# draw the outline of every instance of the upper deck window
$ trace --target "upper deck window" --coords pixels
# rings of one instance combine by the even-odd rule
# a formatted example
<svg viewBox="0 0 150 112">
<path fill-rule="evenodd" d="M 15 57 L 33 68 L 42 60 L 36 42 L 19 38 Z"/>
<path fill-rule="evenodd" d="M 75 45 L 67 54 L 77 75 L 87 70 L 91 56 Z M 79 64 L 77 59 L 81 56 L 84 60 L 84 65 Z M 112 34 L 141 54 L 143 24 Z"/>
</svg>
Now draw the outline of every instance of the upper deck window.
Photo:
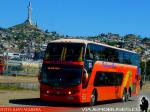
<svg viewBox="0 0 150 112">
<path fill-rule="evenodd" d="M 84 53 L 85 44 L 79 43 L 49 43 L 47 49 L 45 53 L 44 60 L 57 61 L 83 61 Z"/>
<path fill-rule="evenodd" d="M 127 64 L 132 65 L 139 66 L 140 60 L 138 54 L 126 51 L 113 48 L 101 45 L 92 44 L 88 44 L 87 46 L 85 58 L 87 59 L 85 60 L 100 61 L 105 61 L 117 63 Z"/>
</svg>

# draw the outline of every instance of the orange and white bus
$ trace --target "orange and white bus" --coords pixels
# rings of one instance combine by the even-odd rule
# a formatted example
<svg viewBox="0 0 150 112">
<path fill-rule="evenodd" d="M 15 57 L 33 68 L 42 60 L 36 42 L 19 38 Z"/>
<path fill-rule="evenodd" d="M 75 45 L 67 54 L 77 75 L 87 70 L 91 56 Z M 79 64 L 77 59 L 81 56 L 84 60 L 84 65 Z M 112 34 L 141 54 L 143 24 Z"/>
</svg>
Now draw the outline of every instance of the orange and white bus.
<svg viewBox="0 0 150 112">
<path fill-rule="evenodd" d="M 105 44 L 97 43 L 90 41 L 78 39 L 60 39 L 51 42 L 48 44 L 43 61 L 41 72 L 39 77 L 40 85 L 40 99 L 46 101 L 58 102 L 83 103 L 88 103 L 92 106 L 98 101 L 110 100 L 115 99 L 122 99 L 122 101 L 127 101 L 130 96 L 138 95 L 139 90 L 140 72 L 140 59 L 137 53 L 127 50 L 110 46 Z"/>
</svg>

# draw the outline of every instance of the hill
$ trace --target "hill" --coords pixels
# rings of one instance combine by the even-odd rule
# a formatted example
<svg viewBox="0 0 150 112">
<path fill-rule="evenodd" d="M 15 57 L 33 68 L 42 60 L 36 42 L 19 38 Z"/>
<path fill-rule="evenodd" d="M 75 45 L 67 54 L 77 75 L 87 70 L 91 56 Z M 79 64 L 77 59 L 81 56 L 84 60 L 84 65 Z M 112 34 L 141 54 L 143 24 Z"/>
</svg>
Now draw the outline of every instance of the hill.
<svg viewBox="0 0 150 112">
<path fill-rule="evenodd" d="M 99 42 L 107 44 L 114 46 L 136 51 L 140 54 L 142 55 L 144 52 L 150 49 L 150 38 L 142 38 L 139 36 L 132 34 L 128 34 L 124 36 L 120 36 L 119 34 L 115 34 L 111 33 L 106 34 L 102 33 L 95 36 L 79 37 L 74 37 L 61 35 L 54 31 L 53 32 L 49 32 L 48 30 L 45 31 L 37 27 L 39 26 L 31 24 L 29 22 L 25 22 L 11 27 L 9 28 L 0 28 L 0 49 L 3 49 L 8 48 L 15 52 L 28 52 L 29 50 L 33 52 L 36 51 L 41 51 L 42 48 L 43 50 L 43 45 L 46 45 L 49 41 L 61 38 L 82 38 L 97 42 Z"/>
<path fill-rule="evenodd" d="M 37 27 L 37 26 L 29 24 L 30 23 L 24 23 L 20 24 L 13 26 L 7 29 L 12 30 L 32 30 L 36 31 L 36 30 L 40 31 Z"/>
<path fill-rule="evenodd" d="M 47 43 L 52 40 L 64 37 L 62 35 L 61 37 L 58 33 L 54 32 L 48 32 L 48 30 L 45 31 L 37 27 L 39 26 L 28 23 L 30 22 L 25 22 L 11 27 L 9 28 L 0 28 L 0 49 L 3 49 L 8 48 L 12 51 L 17 52 L 28 52 L 29 49 L 34 52 L 35 51 L 40 51 L 42 48 L 43 50 L 42 45 Z"/>
</svg>

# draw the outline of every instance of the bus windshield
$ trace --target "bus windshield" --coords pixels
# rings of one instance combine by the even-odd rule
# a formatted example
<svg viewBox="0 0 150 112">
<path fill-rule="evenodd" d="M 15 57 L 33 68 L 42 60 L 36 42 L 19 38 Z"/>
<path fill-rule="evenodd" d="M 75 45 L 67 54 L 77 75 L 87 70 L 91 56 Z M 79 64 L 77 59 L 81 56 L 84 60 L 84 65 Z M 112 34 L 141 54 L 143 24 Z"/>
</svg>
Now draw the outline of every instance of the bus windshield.
<svg viewBox="0 0 150 112">
<path fill-rule="evenodd" d="M 83 61 L 84 52 L 85 44 L 81 43 L 49 43 L 47 49 L 45 53 L 44 60 L 55 61 Z"/>
<path fill-rule="evenodd" d="M 62 86 L 60 87 L 65 86 L 75 86 L 80 84 L 81 83 L 82 73 L 82 69 L 80 68 L 63 68 L 59 70 L 49 70 L 45 67 L 44 66 L 43 71 L 41 78 L 41 81 L 44 83 L 48 84 L 50 86 L 57 87 Z"/>
</svg>

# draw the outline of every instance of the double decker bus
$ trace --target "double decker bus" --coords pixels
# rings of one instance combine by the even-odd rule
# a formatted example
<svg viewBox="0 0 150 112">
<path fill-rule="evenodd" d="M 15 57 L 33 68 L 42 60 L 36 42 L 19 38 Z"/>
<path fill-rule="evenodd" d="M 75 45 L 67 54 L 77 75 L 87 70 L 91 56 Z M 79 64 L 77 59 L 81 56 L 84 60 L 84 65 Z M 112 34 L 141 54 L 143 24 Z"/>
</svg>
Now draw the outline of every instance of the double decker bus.
<svg viewBox="0 0 150 112">
<path fill-rule="evenodd" d="M 58 102 L 79 103 L 87 103 L 92 106 L 96 104 L 96 102 L 100 101 L 116 99 L 120 99 L 123 101 L 127 101 L 129 97 L 133 96 L 138 95 L 139 90 L 140 74 L 140 60 L 139 55 L 135 52 L 119 48 L 114 47 L 107 45 L 90 41 L 78 39 L 60 39 L 51 42 L 48 44 L 43 61 L 41 72 L 39 77 L 40 85 L 40 99 L 46 101 Z"/>
</svg>

